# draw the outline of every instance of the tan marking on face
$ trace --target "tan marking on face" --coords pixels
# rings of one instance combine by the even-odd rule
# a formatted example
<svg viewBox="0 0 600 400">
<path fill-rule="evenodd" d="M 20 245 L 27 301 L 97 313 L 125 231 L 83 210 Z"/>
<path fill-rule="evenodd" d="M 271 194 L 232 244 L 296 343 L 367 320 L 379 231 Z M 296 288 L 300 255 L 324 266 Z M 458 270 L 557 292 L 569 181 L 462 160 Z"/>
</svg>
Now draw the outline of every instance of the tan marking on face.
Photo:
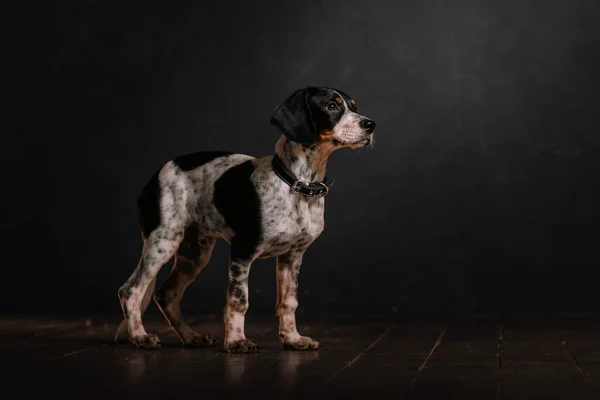
<svg viewBox="0 0 600 400">
<path fill-rule="evenodd" d="M 342 100 L 340 97 L 336 97 L 335 100 L 338 104 L 342 104 L 343 101 Z"/>
<path fill-rule="evenodd" d="M 352 106 L 356 107 L 356 103 L 355 100 L 351 100 L 350 103 L 351 101 Z"/>
<path fill-rule="evenodd" d="M 326 141 L 333 136 L 335 132 L 332 130 L 323 130 L 319 135 L 319 139 L 322 141 Z"/>
</svg>

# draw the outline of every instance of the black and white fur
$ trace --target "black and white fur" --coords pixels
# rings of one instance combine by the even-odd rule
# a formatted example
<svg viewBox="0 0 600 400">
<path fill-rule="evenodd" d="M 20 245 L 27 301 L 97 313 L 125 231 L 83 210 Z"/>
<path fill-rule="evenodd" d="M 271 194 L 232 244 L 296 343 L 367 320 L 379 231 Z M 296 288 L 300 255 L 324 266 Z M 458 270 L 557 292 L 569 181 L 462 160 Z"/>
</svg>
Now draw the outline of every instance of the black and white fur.
<svg viewBox="0 0 600 400">
<path fill-rule="evenodd" d="M 285 349 L 317 349 L 320 345 L 315 339 L 301 335 L 296 329 L 295 312 L 298 305 L 297 295 L 298 275 L 304 252 L 324 229 L 324 197 L 306 197 L 295 192 L 274 173 L 271 163 L 273 156 L 255 158 L 248 155 L 219 152 L 201 152 L 178 157 L 168 162 L 156 172 L 143 189 L 138 201 L 143 241 L 143 249 L 137 268 L 118 292 L 130 339 L 137 347 L 151 349 L 160 347 L 159 337 L 147 333 L 142 323 L 142 314 L 148 305 L 155 288 L 156 276 L 163 265 L 175 256 L 175 264 L 167 279 L 154 296 L 154 300 L 184 345 L 192 346 L 214 345 L 218 342 L 211 335 L 195 333 L 181 316 L 180 303 L 185 290 L 208 263 L 216 240 L 225 239 L 231 247 L 226 304 L 224 311 L 225 334 L 224 347 L 228 352 L 255 352 L 258 348 L 244 333 L 245 314 L 249 305 L 248 278 L 253 260 L 277 257 L 277 312 L 279 319 L 279 335 Z M 305 182 L 322 181 L 325 177 L 327 159 L 332 152 L 342 147 L 359 148 L 373 143 L 374 122 L 357 113 L 356 102 L 339 90 L 322 87 L 309 87 L 296 91 L 274 110 L 271 121 L 283 134 L 276 144 L 275 152 L 297 179 Z"/>
</svg>

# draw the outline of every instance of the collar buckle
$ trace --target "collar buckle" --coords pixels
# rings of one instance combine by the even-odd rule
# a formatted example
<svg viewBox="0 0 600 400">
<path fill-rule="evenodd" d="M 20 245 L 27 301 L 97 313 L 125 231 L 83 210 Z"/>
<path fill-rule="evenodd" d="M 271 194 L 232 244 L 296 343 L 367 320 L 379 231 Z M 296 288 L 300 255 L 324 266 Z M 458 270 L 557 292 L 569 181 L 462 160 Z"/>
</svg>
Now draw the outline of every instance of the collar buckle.
<svg viewBox="0 0 600 400">
<path fill-rule="evenodd" d="M 328 194 L 330 187 L 326 184 L 323 182 L 317 182 L 321 185 L 322 185 L 325 190 L 325 192 L 321 194 L 320 195 L 324 197 Z"/>
<path fill-rule="evenodd" d="M 273 158 L 272 163 L 273 170 L 278 177 L 291 187 L 291 191 L 299 194 L 305 197 L 316 197 L 325 196 L 329 193 L 330 186 L 323 182 L 322 181 L 308 182 L 297 180 L 293 173 L 286 168 L 279 157 L 276 154 Z"/>
<path fill-rule="evenodd" d="M 291 190 L 297 193 L 302 194 L 303 194 L 300 189 L 297 188 L 302 184 L 302 182 L 298 180 L 295 180 L 293 184 L 291 186 Z"/>
</svg>

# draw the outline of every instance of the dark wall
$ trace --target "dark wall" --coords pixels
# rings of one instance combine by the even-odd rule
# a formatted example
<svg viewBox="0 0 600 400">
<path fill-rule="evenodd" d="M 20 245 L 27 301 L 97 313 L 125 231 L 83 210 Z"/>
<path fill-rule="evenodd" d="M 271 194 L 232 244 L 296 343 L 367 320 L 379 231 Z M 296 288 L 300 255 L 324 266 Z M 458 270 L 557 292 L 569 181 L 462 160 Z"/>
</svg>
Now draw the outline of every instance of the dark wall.
<svg viewBox="0 0 600 400">
<path fill-rule="evenodd" d="M 306 255 L 300 282 L 300 307 L 307 312 L 421 313 L 442 311 L 483 312 L 530 309 L 584 311 L 600 309 L 598 282 L 600 178 L 600 77 L 600 2 L 590 1 L 351 1 L 337 2 L 191 2 L 97 1 L 22 2 L 10 12 L 16 36 L 5 50 L 5 129 L 2 136 L 2 190 L 0 214 L 3 271 L 0 311 L 88 312 L 106 310 L 120 313 L 116 292 L 136 266 L 141 248 L 135 201 L 142 186 L 160 164 L 179 154 L 213 149 L 269 155 L 279 134 L 268 122 L 273 108 L 294 89 L 308 85 L 330 85 L 353 95 L 362 111 L 379 123 L 374 151 L 340 151 L 331 157 L 328 173 L 337 181 L 326 203 L 326 230 Z M 189 290 L 183 306 L 190 312 L 221 312 L 225 296 L 228 245 L 220 243 L 209 266 Z M 250 281 L 251 312 L 274 311 L 275 289 L 274 260 L 255 262 Z"/>
</svg>

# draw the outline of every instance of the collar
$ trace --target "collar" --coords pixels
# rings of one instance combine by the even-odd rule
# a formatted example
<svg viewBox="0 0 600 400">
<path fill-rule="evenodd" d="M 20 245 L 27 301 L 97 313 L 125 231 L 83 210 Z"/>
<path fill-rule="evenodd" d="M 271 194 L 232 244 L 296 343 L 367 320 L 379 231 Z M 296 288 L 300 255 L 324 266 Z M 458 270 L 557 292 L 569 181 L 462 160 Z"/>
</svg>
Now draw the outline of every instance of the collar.
<svg viewBox="0 0 600 400">
<path fill-rule="evenodd" d="M 272 166 L 273 170 L 278 177 L 291 187 L 292 191 L 293 191 L 307 197 L 326 196 L 328 193 L 332 183 L 327 183 L 327 177 L 322 181 L 309 182 L 309 183 L 297 180 L 293 173 L 286 168 L 279 156 L 275 154 L 272 160 Z"/>
</svg>

